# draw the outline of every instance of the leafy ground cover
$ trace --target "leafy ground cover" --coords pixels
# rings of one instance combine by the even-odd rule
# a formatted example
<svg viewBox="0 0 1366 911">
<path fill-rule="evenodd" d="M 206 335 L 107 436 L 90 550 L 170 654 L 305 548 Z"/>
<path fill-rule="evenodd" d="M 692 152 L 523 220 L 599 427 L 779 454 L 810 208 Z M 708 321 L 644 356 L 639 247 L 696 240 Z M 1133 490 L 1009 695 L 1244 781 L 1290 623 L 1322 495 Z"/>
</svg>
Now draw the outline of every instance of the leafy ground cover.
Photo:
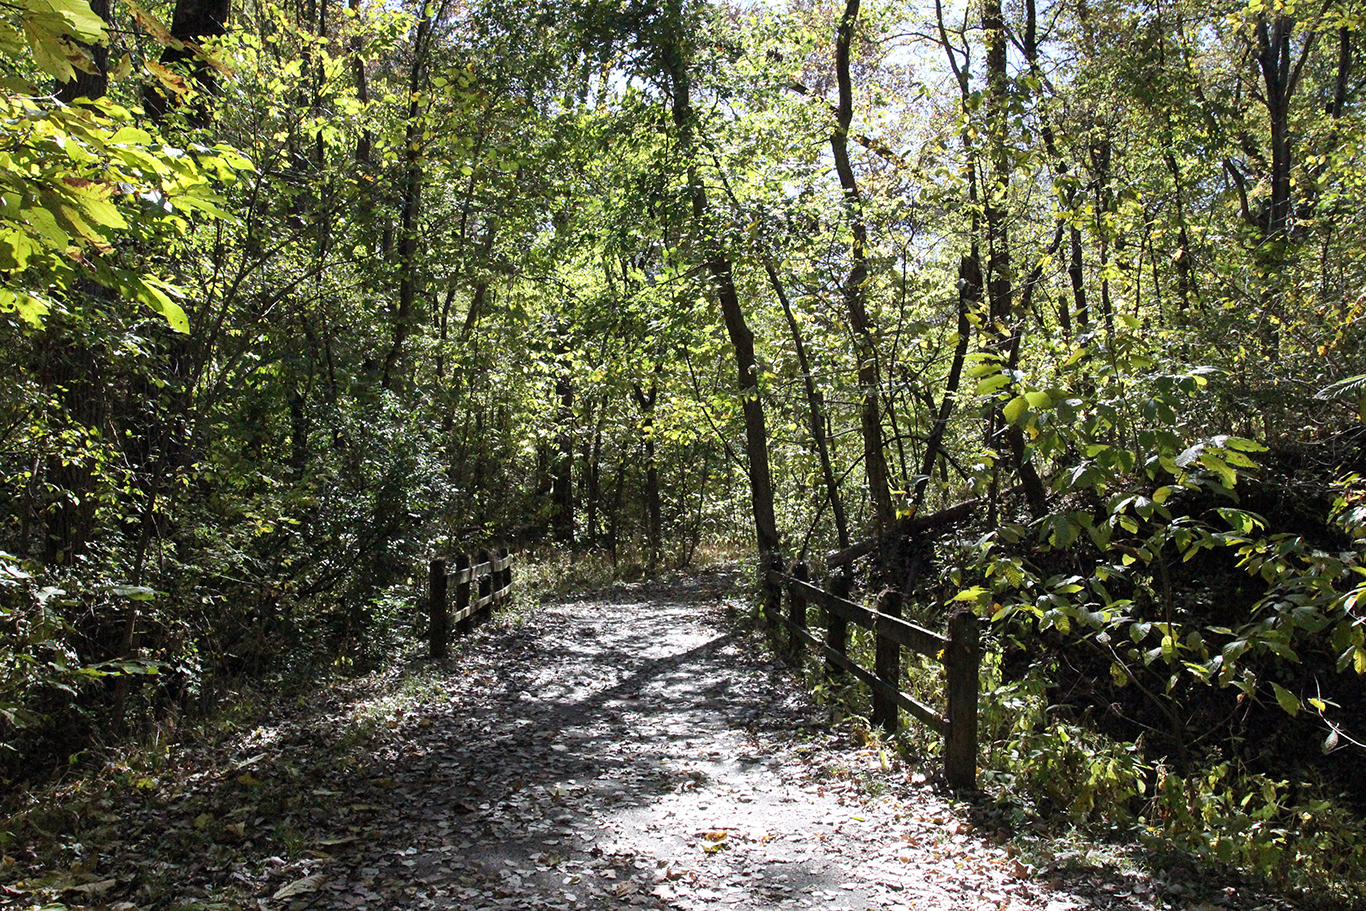
<svg viewBox="0 0 1366 911">
<path fill-rule="evenodd" d="M 627 585 L 502 617 L 468 636 L 444 665 L 416 661 L 388 673 L 319 687 L 309 698 L 277 706 L 233 731 L 135 755 L 48 791 L 11 798 L 4 824 L 3 901 L 17 908 L 198 909 L 429 908 L 980 908 L 1055 911 L 1077 908 L 1276 908 L 1288 906 L 1178 863 L 1154 874 L 1123 850 L 1029 838 L 991 815 L 942 797 L 928 768 L 909 764 L 856 723 L 828 726 L 828 717 L 762 649 L 723 574 L 659 587 Z"/>
</svg>

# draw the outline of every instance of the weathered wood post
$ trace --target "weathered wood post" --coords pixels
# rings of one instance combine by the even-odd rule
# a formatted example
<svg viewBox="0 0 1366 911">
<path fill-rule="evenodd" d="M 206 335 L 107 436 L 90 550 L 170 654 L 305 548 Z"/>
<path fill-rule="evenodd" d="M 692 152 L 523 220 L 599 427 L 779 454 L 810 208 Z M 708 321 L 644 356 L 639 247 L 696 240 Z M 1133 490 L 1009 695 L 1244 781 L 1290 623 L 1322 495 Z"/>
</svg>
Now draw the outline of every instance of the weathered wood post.
<svg viewBox="0 0 1366 911">
<path fill-rule="evenodd" d="M 457 575 L 455 610 L 456 615 L 460 616 L 468 608 L 470 601 L 471 582 L 467 572 L 470 566 L 470 560 L 466 555 L 461 554 L 456 557 L 455 575 Z M 457 631 L 466 632 L 471 626 L 471 618 L 466 616 L 457 622 Z"/>
<path fill-rule="evenodd" d="M 434 659 L 444 659 L 447 655 L 447 646 L 449 634 L 449 615 L 447 605 L 447 586 L 448 580 L 446 559 L 437 558 L 429 564 L 429 656 Z"/>
<path fill-rule="evenodd" d="M 479 576 L 478 582 L 477 599 L 482 600 L 490 595 L 493 590 L 494 574 L 490 566 L 488 570 Z M 480 549 L 474 557 L 474 562 L 476 566 L 492 562 L 492 553 L 487 549 Z M 483 616 L 490 612 L 490 605 L 485 605 L 475 612 L 471 619 L 477 623 L 482 621 Z M 475 616 L 481 619 L 475 620 Z"/>
<path fill-rule="evenodd" d="M 825 610 L 826 644 L 832 651 L 842 656 L 847 656 L 848 634 L 848 621 L 829 610 Z M 852 577 L 847 567 L 841 567 L 830 580 L 829 587 L 832 594 L 841 599 L 847 600 L 852 590 Z M 827 657 L 825 665 L 825 676 L 827 681 L 834 682 L 844 679 L 845 674 L 844 669 Z"/>
<path fill-rule="evenodd" d="M 499 558 L 502 564 L 502 568 L 498 578 L 498 587 L 500 591 L 499 604 L 506 604 L 510 598 L 510 589 L 512 582 L 512 562 L 509 549 L 505 547 L 498 550 Z"/>
<path fill-rule="evenodd" d="M 807 600 L 794 582 L 809 582 L 808 567 L 804 561 L 798 561 L 793 564 L 790 574 L 793 581 L 788 584 L 789 620 L 793 625 L 803 630 L 807 630 Z M 789 630 L 788 643 L 789 659 L 800 668 L 803 661 L 805 650 L 805 640 L 797 633 Z"/>
<path fill-rule="evenodd" d="M 783 570 L 781 556 L 776 553 L 764 553 L 761 559 L 763 602 L 763 615 L 768 627 L 771 640 L 775 635 L 779 624 L 778 619 L 781 614 L 783 586 L 772 578 L 773 573 L 781 574 Z"/>
<path fill-rule="evenodd" d="M 899 643 L 875 633 L 875 672 L 878 678 L 894 690 L 899 689 L 901 665 Z M 896 732 L 898 719 L 898 705 L 895 697 L 881 688 L 874 688 L 873 693 L 872 722 L 890 733 Z M 901 594 L 893 589 L 886 589 L 877 597 L 876 608 L 879 613 L 895 617 L 901 617 Z"/>
<path fill-rule="evenodd" d="M 950 618 L 948 630 L 950 640 L 944 656 L 947 682 L 947 719 L 949 725 L 944 754 L 946 782 L 954 789 L 976 789 L 977 725 L 980 655 L 978 617 L 970 611 L 961 611 Z"/>
</svg>

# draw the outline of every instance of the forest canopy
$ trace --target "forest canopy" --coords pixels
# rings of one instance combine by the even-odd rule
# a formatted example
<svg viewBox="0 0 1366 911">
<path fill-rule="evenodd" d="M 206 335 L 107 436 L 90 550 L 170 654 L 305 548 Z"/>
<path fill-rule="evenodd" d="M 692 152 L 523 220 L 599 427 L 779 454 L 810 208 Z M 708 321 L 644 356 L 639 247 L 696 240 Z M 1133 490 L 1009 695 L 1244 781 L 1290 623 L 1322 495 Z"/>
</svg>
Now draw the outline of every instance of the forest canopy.
<svg viewBox="0 0 1366 911">
<path fill-rule="evenodd" d="M 606 554 L 620 576 L 686 566 L 700 550 L 730 548 L 758 567 L 875 541 L 869 585 L 904 585 L 927 623 L 966 606 L 990 621 L 987 784 L 1088 824 L 1109 804 L 1213 857 L 1279 877 L 1362 877 L 1366 676 L 1363 290 L 1366 256 L 1361 3 L 1068 0 L 748 4 L 673 0 L 284 0 L 13 0 L 0 11 L 0 451 L 0 774 L 19 782 L 168 713 L 209 713 L 235 686 L 375 667 L 420 635 L 422 562 L 433 554 L 488 544 Z"/>
</svg>

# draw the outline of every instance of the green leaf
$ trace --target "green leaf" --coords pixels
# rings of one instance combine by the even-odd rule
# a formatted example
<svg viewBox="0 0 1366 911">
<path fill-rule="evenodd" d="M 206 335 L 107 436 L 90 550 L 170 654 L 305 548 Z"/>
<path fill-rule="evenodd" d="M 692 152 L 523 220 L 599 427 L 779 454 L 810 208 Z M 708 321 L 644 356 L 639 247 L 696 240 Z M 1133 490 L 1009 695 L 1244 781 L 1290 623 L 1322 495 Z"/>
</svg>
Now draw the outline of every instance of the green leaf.
<svg viewBox="0 0 1366 911">
<path fill-rule="evenodd" d="M 108 186 L 88 181 L 78 181 L 70 179 L 63 181 L 84 220 L 100 226 L 122 230 L 128 228 L 127 223 L 114 205 L 107 200 L 111 190 Z"/>
<path fill-rule="evenodd" d="M 1259 516 L 1244 510 L 1229 508 L 1220 508 L 1216 511 L 1233 529 L 1245 534 L 1251 534 L 1259 527 L 1265 527 L 1265 521 Z"/>
<path fill-rule="evenodd" d="M 8 230 L 0 234 L 0 270 L 15 272 L 26 270 L 31 259 L 41 253 L 41 247 L 29 236 L 17 230 Z"/>
<path fill-rule="evenodd" d="M 1207 451 L 1201 455 L 1199 460 L 1202 465 L 1211 471 L 1219 478 L 1221 485 L 1227 489 L 1231 489 L 1236 485 L 1237 479 L 1236 472 L 1224 460 L 1212 452 Z"/>
<path fill-rule="evenodd" d="M 156 593 L 153 589 L 143 586 L 138 586 L 130 585 L 116 584 L 111 586 L 111 590 L 116 594 L 131 600 L 140 601 L 149 601 L 155 599 Z"/>
<path fill-rule="evenodd" d="M 1024 395 L 1018 395 L 1003 407 L 1003 414 L 1006 420 L 1012 424 L 1018 424 L 1022 416 L 1026 414 L 1029 403 Z"/>
<path fill-rule="evenodd" d="M 29 293 L 21 291 L 14 291 L 4 288 L 0 288 L 0 312 L 16 312 L 20 318 L 35 328 L 40 328 L 43 323 L 43 317 L 50 311 L 51 307 L 47 302 Z"/>
<path fill-rule="evenodd" d="M 1202 441 L 1188 448 L 1178 455 L 1175 460 L 1176 467 L 1187 468 L 1197 460 L 1205 449 L 1205 445 Z"/>
<path fill-rule="evenodd" d="M 71 242 L 69 234 L 59 226 L 52 212 L 40 206 L 21 208 L 19 217 L 53 248 L 63 251 Z"/>
<path fill-rule="evenodd" d="M 1293 694 L 1277 683 L 1272 682 L 1271 685 L 1277 701 L 1281 708 L 1292 716 L 1298 715 L 1301 705 L 1299 699 Z"/>
<path fill-rule="evenodd" d="M 1066 515 L 1056 515 L 1051 521 L 1052 530 L 1049 539 L 1051 546 L 1058 549 L 1068 548 L 1079 536 L 1080 526 L 1074 522 Z"/>
<path fill-rule="evenodd" d="M 201 211 L 212 217 L 228 221 L 236 221 L 236 215 L 219 204 L 223 201 L 211 195 L 184 194 L 175 198 L 176 204 L 183 209 L 191 209 Z"/>
<path fill-rule="evenodd" d="M 1009 384 L 1010 378 L 1004 374 L 996 373 L 982 379 L 976 386 L 976 395 L 987 395 Z"/>
<path fill-rule="evenodd" d="M 75 37 L 87 44 L 104 44 L 108 37 L 106 24 L 98 15 L 94 13 L 86 0 L 30 0 L 31 7 L 39 7 L 44 4 L 69 24 Z"/>
<path fill-rule="evenodd" d="M 174 287 L 150 276 L 144 276 L 137 279 L 138 296 L 141 301 L 165 317 L 169 326 L 175 331 L 188 334 L 189 328 L 188 318 L 182 307 L 171 299 L 168 292 L 179 293 Z"/>
</svg>

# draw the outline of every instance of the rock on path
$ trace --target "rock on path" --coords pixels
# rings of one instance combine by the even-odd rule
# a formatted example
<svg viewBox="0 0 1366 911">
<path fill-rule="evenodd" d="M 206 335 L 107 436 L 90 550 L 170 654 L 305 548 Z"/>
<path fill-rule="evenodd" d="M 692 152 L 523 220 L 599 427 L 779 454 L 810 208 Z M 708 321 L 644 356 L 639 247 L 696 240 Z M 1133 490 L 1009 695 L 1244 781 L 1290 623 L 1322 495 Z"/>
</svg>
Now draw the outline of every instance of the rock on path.
<svg viewBox="0 0 1366 911">
<path fill-rule="evenodd" d="M 392 750 L 312 786 L 334 800 L 335 812 L 313 809 L 304 838 L 319 848 L 312 859 L 277 870 L 268 907 L 388 909 L 783 909 L 1011 909 L 1047 911 L 1097 907 L 1140 907 L 1121 885 L 1098 901 L 1035 882 L 1006 849 L 980 841 L 928 787 L 869 788 L 866 781 L 887 781 L 879 752 L 837 738 L 779 668 L 720 620 L 719 609 L 692 598 L 641 600 L 618 598 L 539 607 L 520 622 L 491 624 L 463 642 L 442 698 L 420 701 L 396 721 Z"/>
</svg>

